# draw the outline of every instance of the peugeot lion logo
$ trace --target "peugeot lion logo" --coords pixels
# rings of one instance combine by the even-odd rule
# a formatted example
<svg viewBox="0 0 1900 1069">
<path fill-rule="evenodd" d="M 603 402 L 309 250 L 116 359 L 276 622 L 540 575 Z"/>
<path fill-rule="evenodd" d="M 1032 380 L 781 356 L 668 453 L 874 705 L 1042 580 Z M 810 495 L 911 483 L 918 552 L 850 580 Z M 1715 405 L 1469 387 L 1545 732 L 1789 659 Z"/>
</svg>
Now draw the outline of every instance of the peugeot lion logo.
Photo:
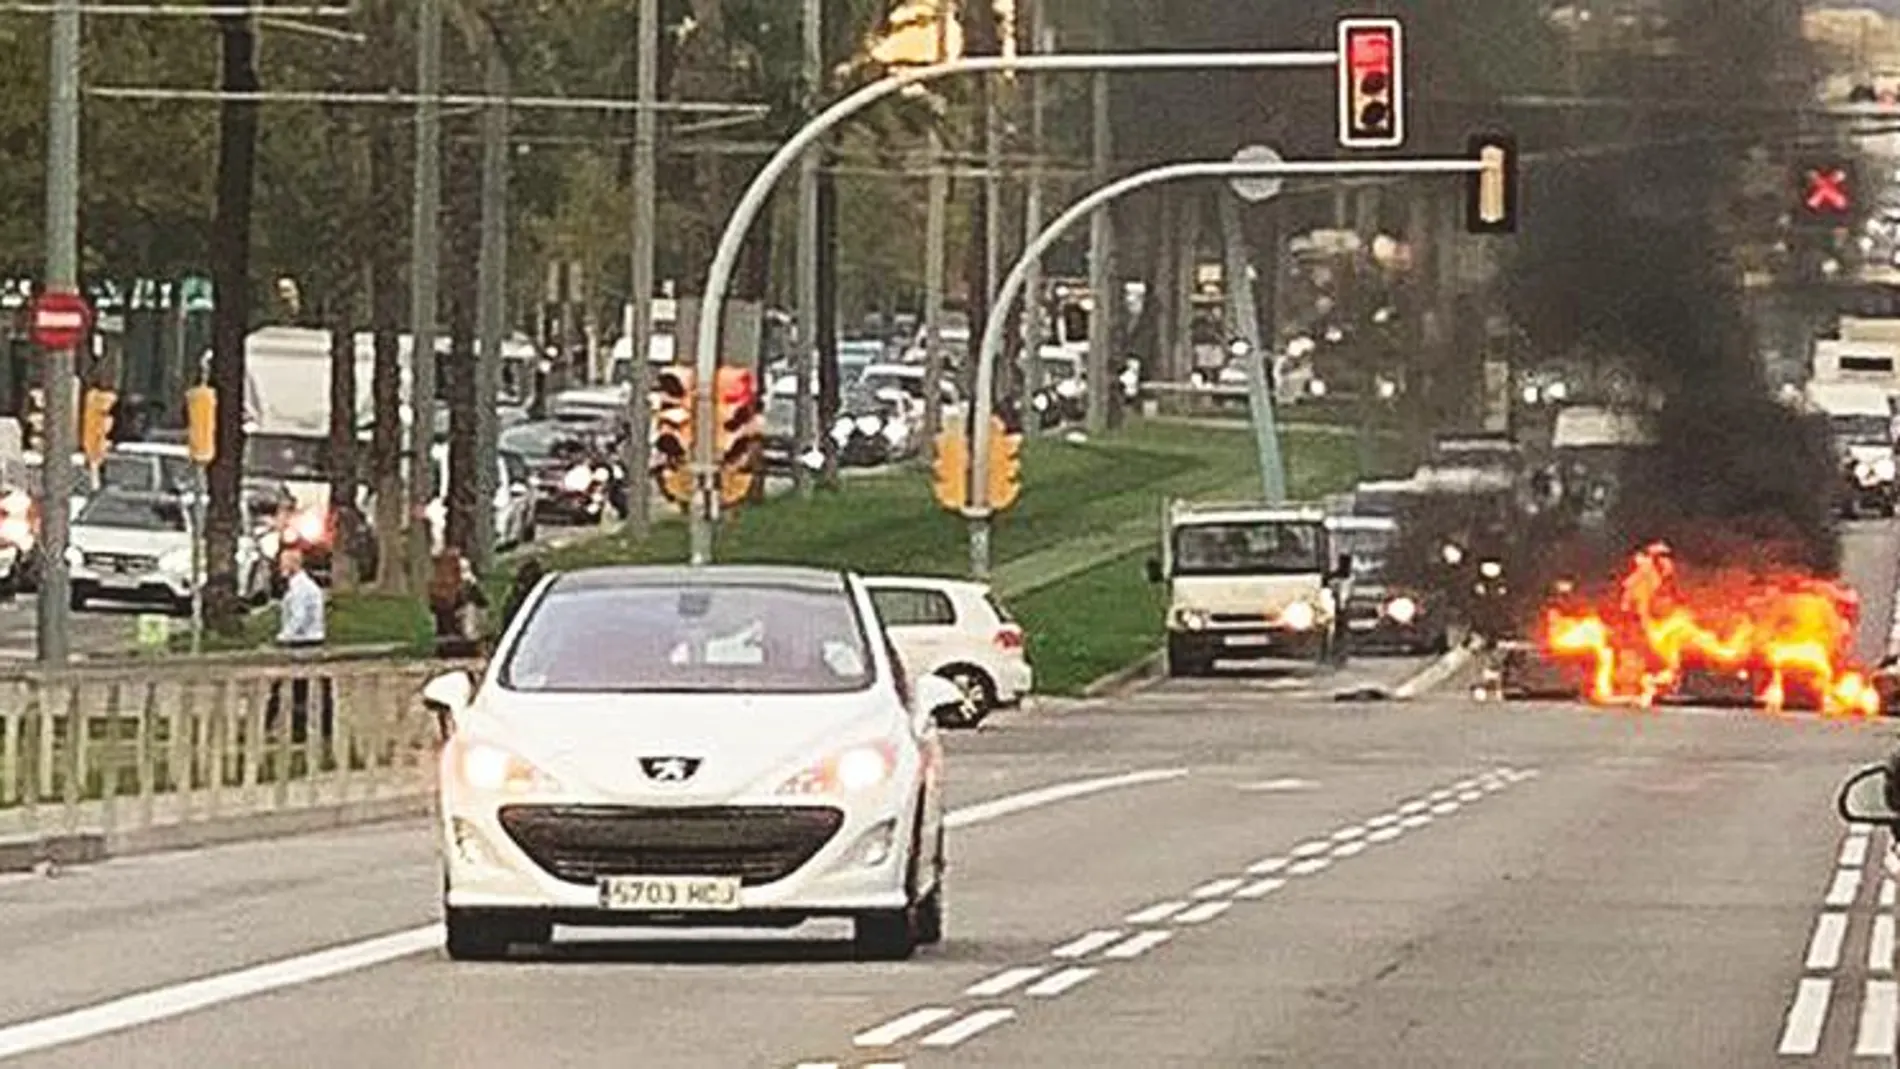
<svg viewBox="0 0 1900 1069">
<path fill-rule="evenodd" d="M 681 783 L 692 777 L 701 763 L 701 759 L 682 757 L 645 757 L 640 759 L 641 768 L 649 778 L 658 782 Z"/>
</svg>

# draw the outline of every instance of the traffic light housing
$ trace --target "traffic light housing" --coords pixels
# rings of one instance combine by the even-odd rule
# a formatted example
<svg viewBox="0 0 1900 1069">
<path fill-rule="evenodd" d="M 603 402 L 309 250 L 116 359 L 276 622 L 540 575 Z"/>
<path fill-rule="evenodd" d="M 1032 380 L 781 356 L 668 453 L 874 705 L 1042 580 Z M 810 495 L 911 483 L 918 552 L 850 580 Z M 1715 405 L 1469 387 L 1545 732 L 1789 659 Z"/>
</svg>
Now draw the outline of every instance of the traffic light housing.
<svg viewBox="0 0 1900 1069">
<path fill-rule="evenodd" d="M 1021 457 L 1022 435 L 1012 432 L 1000 418 L 992 417 L 990 429 L 990 442 L 987 478 L 987 504 L 990 509 L 1002 511 L 1013 505 L 1021 495 Z"/>
<path fill-rule="evenodd" d="M 942 508 L 960 513 L 968 503 L 968 480 L 970 461 L 967 446 L 964 423 L 946 424 L 935 440 L 933 466 L 935 495 Z"/>
<path fill-rule="evenodd" d="M 1338 130 L 1340 146 L 1350 149 L 1387 149 L 1401 147 L 1405 141 L 1404 110 L 1403 32 L 1400 21 L 1392 18 L 1344 18 L 1338 22 Z"/>
<path fill-rule="evenodd" d="M 187 443 L 189 456 L 193 462 L 201 466 L 209 466 L 216 456 L 216 428 L 217 394 L 211 386 L 199 385 L 186 390 L 187 428 Z"/>
<path fill-rule="evenodd" d="M 737 505 L 748 497 L 756 476 L 757 462 L 761 452 L 763 428 L 762 411 L 756 378 L 750 369 L 722 366 L 718 371 L 715 387 L 716 417 L 717 422 L 715 443 L 720 473 L 720 491 L 722 503 L 729 506 Z"/>
<path fill-rule="evenodd" d="M 652 475 L 663 495 L 680 506 L 690 505 L 692 494 L 691 458 L 696 394 L 693 372 L 685 368 L 665 368 L 658 374 L 656 384 L 657 398 L 654 402 Z"/>
<path fill-rule="evenodd" d="M 1517 146 L 1514 138 L 1506 134 L 1486 133 L 1473 136 L 1470 141 L 1470 155 L 1484 167 L 1468 177 L 1467 232 L 1474 234 L 1508 234 L 1516 231 L 1519 172 Z"/>
<path fill-rule="evenodd" d="M 27 391 L 26 408 L 23 421 L 24 439 L 24 449 L 45 454 L 45 424 L 46 418 L 44 389 L 34 386 Z"/>
<path fill-rule="evenodd" d="M 90 466 L 96 469 L 101 464 L 109 446 L 113 420 L 112 412 L 117 400 L 116 392 L 102 389 L 89 389 L 84 392 L 82 403 L 80 435 L 82 449 Z"/>
<path fill-rule="evenodd" d="M 1831 229 L 1852 226 L 1858 203 L 1857 168 L 1852 160 L 1836 157 L 1807 158 L 1797 163 L 1795 177 L 1796 202 L 1793 217 L 1799 225 Z"/>
</svg>

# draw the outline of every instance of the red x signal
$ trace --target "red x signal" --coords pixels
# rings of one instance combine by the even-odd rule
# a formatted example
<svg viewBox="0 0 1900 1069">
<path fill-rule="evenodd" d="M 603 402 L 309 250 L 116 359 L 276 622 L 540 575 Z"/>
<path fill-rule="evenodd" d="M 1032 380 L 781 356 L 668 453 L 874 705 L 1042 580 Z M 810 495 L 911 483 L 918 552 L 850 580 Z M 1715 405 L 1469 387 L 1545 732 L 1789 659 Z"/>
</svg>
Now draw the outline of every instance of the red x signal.
<svg viewBox="0 0 1900 1069">
<path fill-rule="evenodd" d="M 1845 168 L 1814 168 L 1808 171 L 1804 206 L 1811 212 L 1822 213 L 1845 213 L 1850 210 L 1850 198 L 1848 192 L 1848 177 Z"/>
</svg>

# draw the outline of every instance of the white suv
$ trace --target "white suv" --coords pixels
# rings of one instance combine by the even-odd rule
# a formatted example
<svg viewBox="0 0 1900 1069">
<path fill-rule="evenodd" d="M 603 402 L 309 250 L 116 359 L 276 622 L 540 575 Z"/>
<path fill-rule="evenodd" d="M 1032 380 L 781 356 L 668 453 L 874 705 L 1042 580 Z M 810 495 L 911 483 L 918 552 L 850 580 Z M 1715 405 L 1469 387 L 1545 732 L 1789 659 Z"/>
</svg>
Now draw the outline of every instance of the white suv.
<svg viewBox="0 0 1900 1069">
<path fill-rule="evenodd" d="M 928 577 L 872 577 L 864 580 L 875 607 L 912 678 L 935 674 L 957 685 L 963 699 L 943 726 L 974 727 L 996 708 L 1017 705 L 1033 691 L 1033 671 L 1026 654 L 1024 632 L 985 584 Z"/>
</svg>

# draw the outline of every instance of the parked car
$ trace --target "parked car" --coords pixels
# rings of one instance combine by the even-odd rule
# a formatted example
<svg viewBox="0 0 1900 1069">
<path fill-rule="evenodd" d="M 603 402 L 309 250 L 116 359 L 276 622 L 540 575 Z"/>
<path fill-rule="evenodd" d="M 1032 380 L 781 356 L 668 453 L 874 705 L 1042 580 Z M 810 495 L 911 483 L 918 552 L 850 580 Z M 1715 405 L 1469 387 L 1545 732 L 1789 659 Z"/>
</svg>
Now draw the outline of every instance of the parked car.
<svg viewBox="0 0 1900 1069">
<path fill-rule="evenodd" d="M 864 580 L 873 602 L 904 663 L 913 676 L 939 675 L 956 686 L 961 698 L 942 724 L 949 727 L 974 727 L 997 708 L 1017 705 L 1032 692 L 1034 675 L 1027 653 L 1024 632 L 986 584 L 927 577 L 869 577 Z"/>
</svg>

